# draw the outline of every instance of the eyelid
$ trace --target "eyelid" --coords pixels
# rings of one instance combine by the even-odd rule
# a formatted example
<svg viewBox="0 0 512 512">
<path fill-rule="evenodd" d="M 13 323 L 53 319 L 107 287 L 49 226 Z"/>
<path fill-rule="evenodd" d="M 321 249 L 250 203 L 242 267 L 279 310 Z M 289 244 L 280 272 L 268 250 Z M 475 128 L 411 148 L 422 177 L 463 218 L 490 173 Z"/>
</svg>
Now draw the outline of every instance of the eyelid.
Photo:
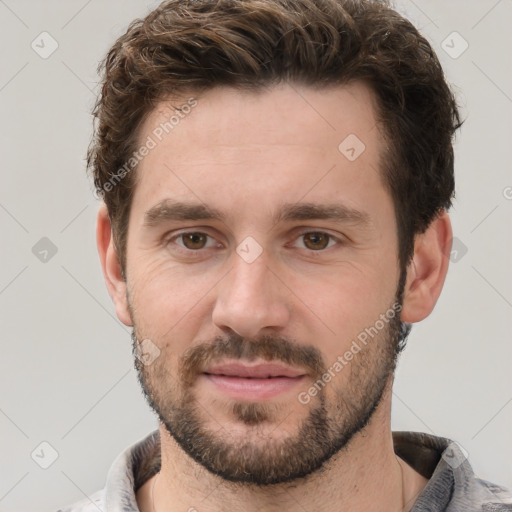
<svg viewBox="0 0 512 512">
<path fill-rule="evenodd" d="M 335 235 L 327 230 L 319 228 L 320 229 L 310 228 L 299 228 L 300 230 L 294 237 L 294 241 L 299 239 L 306 234 L 315 233 L 327 235 L 330 239 L 335 241 L 339 246 L 345 242 L 343 235 Z M 311 249 L 305 248 L 300 248 L 310 252 L 315 253 L 320 253 L 324 252 L 334 246 L 332 245 L 322 249 L 316 251 Z"/>
<path fill-rule="evenodd" d="M 185 252 L 188 254 L 203 252 L 205 250 L 214 248 L 215 246 L 204 247 L 200 249 L 190 249 L 175 241 L 186 234 L 201 234 L 217 242 L 217 245 L 223 245 L 214 236 L 208 233 L 208 229 L 200 227 L 197 229 L 191 229 L 189 228 L 180 230 L 177 232 L 173 232 L 171 236 L 164 237 L 165 244 L 174 243 L 179 249 L 179 251 Z M 341 245 L 346 241 L 344 236 L 340 234 L 336 235 L 332 234 L 329 230 L 321 229 L 317 229 L 310 227 L 305 228 L 298 228 L 294 231 L 292 247 L 302 236 L 312 233 L 315 233 L 327 235 L 329 239 L 336 242 L 336 244 L 330 245 L 323 249 L 315 250 L 304 247 L 299 247 L 299 248 L 312 253 L 321 253 L 326 251 L 335 245 Z"/>
<path fill-rule="evenodd" d="M 163 240 L 166 245 L 173 243 L 178 246 L 180 251 L 186 252 L 190 254 L 193 253 L 198 253 L 207 249 L 211 249 L 213 246 L 203 248 L 194 250 L 195 249 L 190 249 L 181 244 L 180 244 L 175 241 L 184 235 L 189 234 L 201 234 L 215 241 L 219 244 L 221 244 L 214 236 L 209 233 L 203 228 L 195 229 L 184 229 L 177 232 L 173 232 L 171 236 L 165 236 Z"/>
</svg>

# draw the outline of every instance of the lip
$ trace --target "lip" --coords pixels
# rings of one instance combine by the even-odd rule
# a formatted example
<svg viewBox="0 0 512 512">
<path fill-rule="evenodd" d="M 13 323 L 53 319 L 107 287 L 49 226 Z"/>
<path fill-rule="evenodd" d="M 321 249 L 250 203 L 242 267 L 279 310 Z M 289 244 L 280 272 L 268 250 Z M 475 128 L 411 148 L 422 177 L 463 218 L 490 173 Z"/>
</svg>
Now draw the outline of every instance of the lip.
<svg viewBox="0 0 512 512">
<path fill-rule="evenodd" d="M 218 392 L 222 393 L 234 399 L 262 401 L 290 391 L 306 378 L 306 372 L 284 366 L 278 363 L 257 363 L 253 365 L 249 365 L 238 363 L 227 363 L 210 367 L 207 371 L 203 372 L 201 377 Z"/>
<path fill-rule="evenodd" d="M 294 378 L 305 375 L 304 370 L 294 369 L 278 363 L 258 363 L 250 365 L 234 362 L 232 363 L 227 363 L 211 366 L 202 373 L 210 375 L 233 377 L 240 377 L 250 379 L 261 379 L 283 377 Z"/>
</svg>

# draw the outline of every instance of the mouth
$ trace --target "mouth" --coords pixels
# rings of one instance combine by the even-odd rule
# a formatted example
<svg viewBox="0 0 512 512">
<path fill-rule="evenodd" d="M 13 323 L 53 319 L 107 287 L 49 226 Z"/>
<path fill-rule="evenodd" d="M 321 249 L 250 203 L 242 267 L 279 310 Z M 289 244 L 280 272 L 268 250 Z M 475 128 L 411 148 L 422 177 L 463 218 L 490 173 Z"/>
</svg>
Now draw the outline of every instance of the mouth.
<svg viewBox="0 0 512 512">
<path fill-rule="evenodd" d="M 283 365 L 278 363 L 257 363 L 253 365 L 244 364 L 236 362 L 211 366 L 202 373 L 209 375 L 216 375 L 228 377 L 235 377 L 253 379 L 263 379 L 284 377 L 289 378 L 295 378 L 307 374 L 303 370 L 295 369 Z"/>
<path fill-rule="evenodd" d="M 209 385 L 213 387 L 216 392 L 220 392 L 234 399 L 263 400 L 268 399 L 291 390 L 297 386 L 307 375 L 304 370 L 296 369 L 277 363 L 258 363 L 251 365 L 239 363 L 227 363 L 211 366 L 201 374 Z"/>
</svg>

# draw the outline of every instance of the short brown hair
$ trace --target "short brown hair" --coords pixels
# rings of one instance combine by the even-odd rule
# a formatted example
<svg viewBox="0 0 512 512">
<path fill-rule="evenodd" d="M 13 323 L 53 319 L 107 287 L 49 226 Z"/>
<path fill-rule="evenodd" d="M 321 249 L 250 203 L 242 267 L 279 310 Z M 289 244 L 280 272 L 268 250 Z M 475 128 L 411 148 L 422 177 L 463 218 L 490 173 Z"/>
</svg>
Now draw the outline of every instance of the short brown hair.
<svg viewBox="0 0 512 512">
<path fill-rule="evenodd" d="M 120 172 L 137 147 L 139 127 L 158 102 L 186 91 L 202 91 L 221 86 L 253 90 L 282 82 L 298 83 L 315 87 L 343 84 L 357 79 L 369 83 L 377 97 L 378 115 L 388 147 L 385 155 L 381 155 L 381 172 L 394 203 L 398 231 L 400 264 L 403 270 L 413 254 L 415 235 L 424 231 L 439 212 L 450 207 L 454 192 L 452 135 L 461 124 L 456 104 L 434 51 L 412 24 L 390 8 L 387 2 L 379 0 L 168 0 L 143 19 L 135 20 L 113 46 L 99 68 L 102 78 L 102 89 L 94 109 L 96 128 L 87 156 L 88 167 L 92 172 L 96 189 L 101 193 L 107 206 L 113 229 L 115 244 L 123 269 L 126 261 L 126 242 L 132 193 L 135 186 L 134 172 Z"/>
</svg>

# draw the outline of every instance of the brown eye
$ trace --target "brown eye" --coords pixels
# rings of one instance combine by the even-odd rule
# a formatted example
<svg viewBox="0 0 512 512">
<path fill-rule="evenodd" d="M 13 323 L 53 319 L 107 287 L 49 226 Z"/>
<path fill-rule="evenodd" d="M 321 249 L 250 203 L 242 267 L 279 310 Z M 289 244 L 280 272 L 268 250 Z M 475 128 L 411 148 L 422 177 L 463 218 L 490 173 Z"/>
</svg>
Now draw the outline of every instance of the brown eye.
<svg viewBox="0 0 512 512">
<path fill-rule="evenodd" d="M 303 234 L 304 244 L 308 249 L 315 250 L 321 250 L 326 248 L 329 243 L 330 238 L 331 238 L 328 234 L 320 232 L 313 232 L 309 233 Z"/>
<path fill-rule="evenodd" d="M 181 234 L 181 238 L 185 247 L 188 249 L 193 250 L 202 249 L 206 245 L 207 239 L 207 235 L 203 233 L 199 233 L 192 232 L 190 233 Z"/>
</svg>

